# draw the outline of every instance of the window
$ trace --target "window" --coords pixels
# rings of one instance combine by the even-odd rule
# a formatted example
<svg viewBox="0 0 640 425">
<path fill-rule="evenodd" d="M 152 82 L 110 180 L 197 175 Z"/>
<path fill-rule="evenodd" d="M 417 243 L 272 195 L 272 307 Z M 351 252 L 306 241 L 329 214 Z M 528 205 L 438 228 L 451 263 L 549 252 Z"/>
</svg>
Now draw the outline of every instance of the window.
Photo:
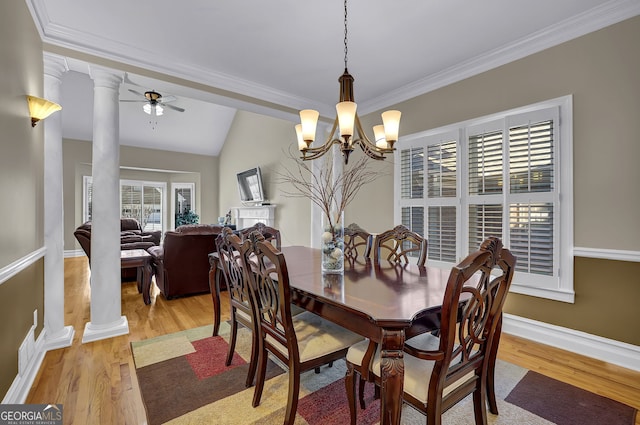
<svg viewBox="0 0 640 425">
<path fill-rule="evenodd" d="M 120 199 L 121 217 L 128 218 L 135 218 L 141 225 L 144 231 L 164 230 L 165 204 L 165 198 L 166 184 L 158 182 L 151 182 L 120 180 Z M 84 176 L 83 181 L 83 217 L 85 222 L 91 220 L 92 202 L 92 176 Z"/>
<path fill-rule="evenodd" d="M 397 206 L 396 216 L 401 223 L 426 236 L 428 240 L 428 260 L 431 264 L 450 267 L 478 248 L 481 242 L 489 236 L 498 236 L 518 259 L 511 291 L 573 303 L 573 263 L 572 146 L 572 98 L 568 96 L 534 105 L 404 137 L 398 143 L 400 161 L 396 165 L 395 179 Z"/>
<path fill-rule="evenodd" d="M 195 213 L 196 208 L 195 205 L 195 183 L 171 183 L 172 193 L 172 209 L 173 211 L 172 224 L 174 228 L 189 221 L 188 219 L 190 213 Z"/>
</svg>

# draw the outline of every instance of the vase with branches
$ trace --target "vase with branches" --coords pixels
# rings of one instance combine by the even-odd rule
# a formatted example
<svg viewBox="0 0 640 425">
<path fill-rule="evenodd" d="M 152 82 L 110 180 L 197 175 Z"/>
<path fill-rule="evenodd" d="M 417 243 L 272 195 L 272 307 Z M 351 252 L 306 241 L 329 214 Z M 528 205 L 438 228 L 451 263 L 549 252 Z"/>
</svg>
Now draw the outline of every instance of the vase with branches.
<svg viewBox="0 0 640 425">
<path fill-rule="evenodd" d="M 309 198 L 322 212 L 323 223 L 322 244 L 322 266 L 324 272 L 335 273 L 342 272 L 344 263 L 343 242 L 344 216 L 345 209 L 353 200 L 363 186 L 374 181 L 384 173 L 371 169 L 367 157 L 362 157 L 351 165 L 340 170 L 334 170 L 332 153 L 325 155 L 324 162 L 314 172 L 308 162 L 302 161 L 289 152 L 289 155 L 295 166 L 290 168 L 285 167 L 283 172 L 279 173 L 280 182 L 285 184 L 282 192 L 284 196 Z"/>
</svg>

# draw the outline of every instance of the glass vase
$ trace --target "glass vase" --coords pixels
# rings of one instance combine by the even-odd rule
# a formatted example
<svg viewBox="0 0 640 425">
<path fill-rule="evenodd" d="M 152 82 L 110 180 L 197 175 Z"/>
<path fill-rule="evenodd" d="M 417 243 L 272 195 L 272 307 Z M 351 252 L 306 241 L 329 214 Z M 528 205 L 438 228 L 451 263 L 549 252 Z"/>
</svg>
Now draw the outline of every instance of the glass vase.
<svg viewBox="0 0 640 425">
<path fill-rule="evenodd" d="M 344 269 L 344 213 L 331 213 L 329 216 L 323 215 L 322 220 L 322 235 L 321 239 L 322 273 L 343 273 Z"/>
</svg>

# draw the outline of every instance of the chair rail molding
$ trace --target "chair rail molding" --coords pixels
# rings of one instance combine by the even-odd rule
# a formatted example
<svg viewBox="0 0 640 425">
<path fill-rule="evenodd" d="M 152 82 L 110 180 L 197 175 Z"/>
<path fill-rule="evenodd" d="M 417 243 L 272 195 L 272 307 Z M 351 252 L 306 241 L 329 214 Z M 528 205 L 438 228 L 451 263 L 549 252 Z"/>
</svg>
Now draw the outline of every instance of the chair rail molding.
<svg viewBox="0 0 640 425">
<path fill-rule="evenodd" d="M 602 259 L 623 261 L 632 262 L 640 262 L 640 251 L 621 250 L 596 248 L 578 247 L 574 247 L 573 252 L 575 257 L 595 258 Z"/>
<path fill-rule="evenodd" d="M 0 284 L 5 282 L 39 260 L 39 259 L 44 257 L 46 253 L 46 248 L 44 246 L 17 260 L 10 264 L 0 269 Z"/>
</svg>

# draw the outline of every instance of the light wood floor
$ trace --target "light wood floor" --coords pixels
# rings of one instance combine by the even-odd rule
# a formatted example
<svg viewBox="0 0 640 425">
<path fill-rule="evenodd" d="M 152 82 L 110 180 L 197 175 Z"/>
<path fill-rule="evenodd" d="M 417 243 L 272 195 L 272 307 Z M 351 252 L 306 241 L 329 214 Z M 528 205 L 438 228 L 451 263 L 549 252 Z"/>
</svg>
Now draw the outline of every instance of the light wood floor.
<svg viewBox="0 0 640 425">
<path fill-rule="evenodd" d="M 210 324 L 212 320 L 212 302 L 209 294 L 167 301 L 154 290 L 151 306 L 145 306 L 134 282 L 122 285 L 122 314 L 128 318 L 130 334 L 82 345 L 81 340 L 85 324 L 90 321 L 90 294 L 88 282 L 89 274 L 86 257 L 65 259 L 65 325 L 72 325 L 76 331 L 73 346 L 48 352 L 25 403 L 62 403 L 65 424 L 146 424 L 145 413 L 138 387 L 130 346 L 131 342 Z M 640 409 L 640 373 L 504 334 L 500 345 L 499 358 Z M 223 320 L 228 319 L 228 302 L 223 301 Z M 640 414 L 635 424 L 640 425 Z"/>
</svg>

